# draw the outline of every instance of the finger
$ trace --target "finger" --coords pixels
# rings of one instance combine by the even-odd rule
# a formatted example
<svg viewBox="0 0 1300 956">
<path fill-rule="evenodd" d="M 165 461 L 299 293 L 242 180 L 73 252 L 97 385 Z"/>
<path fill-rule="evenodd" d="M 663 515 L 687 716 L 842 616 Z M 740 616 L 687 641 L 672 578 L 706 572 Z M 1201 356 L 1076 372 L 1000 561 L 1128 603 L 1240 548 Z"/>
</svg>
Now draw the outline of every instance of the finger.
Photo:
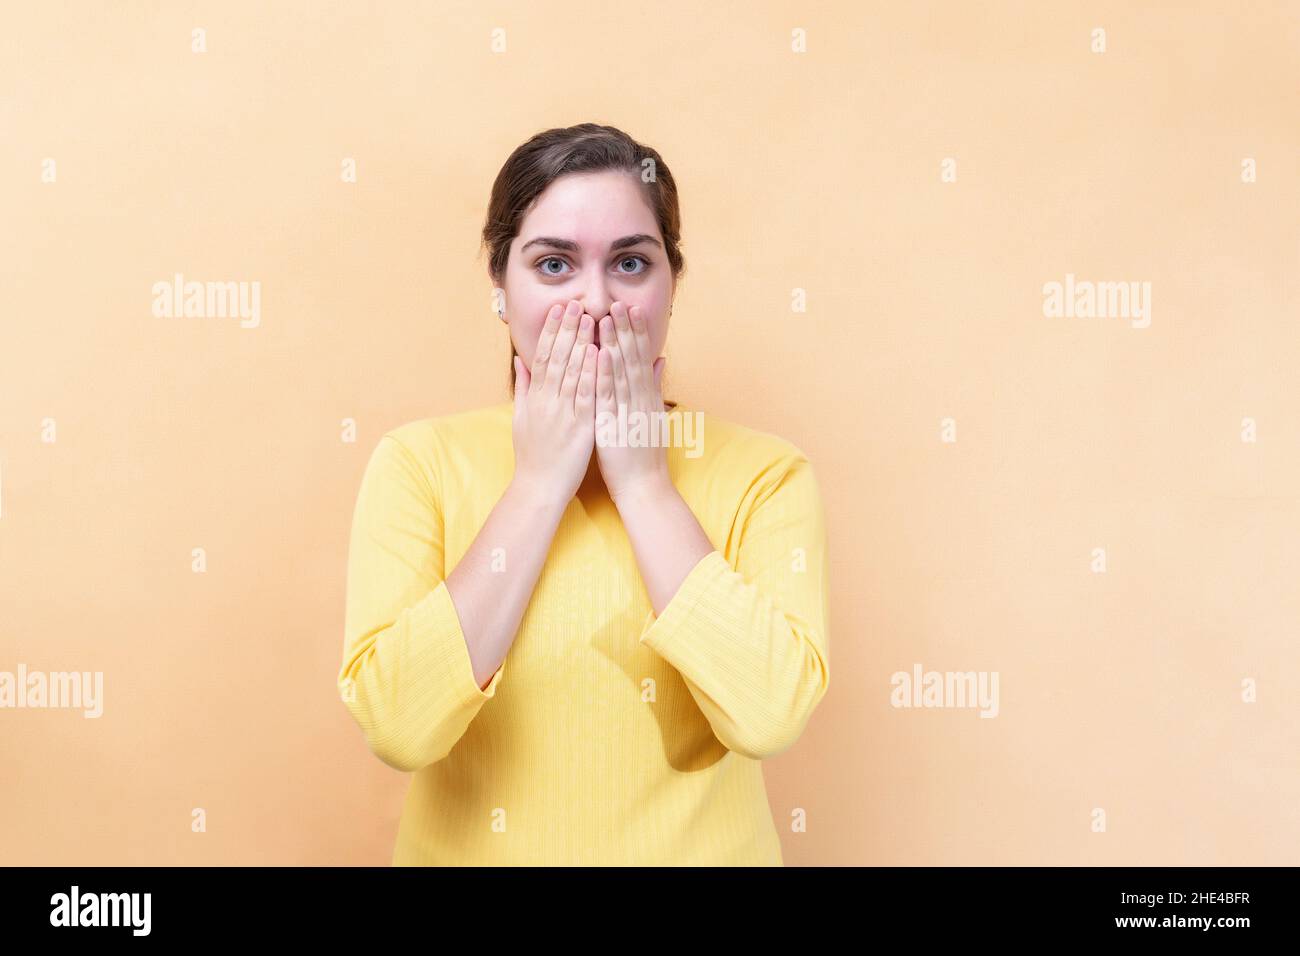
<svg viewBox="0 0 1300 956">
<path fill-rule="evenodd" d="M 573 407 L 575 392 L 585 359 L 591 335 L 591 327 L 594 322 L 589 315 L 584 314 L 580 317 L 576 343 L 572 349 L 559 390 L 560 397 L 569 407 Z M 583 341 L 584 336 L 588 341 Z"/>
<path fill-rule="evenodd" d="M 656 391 L 662 394 L 662 377 L 666 363 L 666 358 L 660 357 L 655 360 L 653 368 L 654 379 Z"/>
<path fill-rule="evenodd" d="M 595 319 L 587 313 L 583 312 L 580 319 L 580 323 L 575 348 L 580 349 L 586 345 L 594 342 L 598 331 Z"/>
<path fill-rule="evenodd" d="M 617 410 L 612 358 L 613 348 L 600 347 L 598 357 L 596 383 L 596 404 L 594 421 L 596 439 L 599 443 L 604 436 L 602 424 L 606 430 L 617 417 Z"/>
<path fill-rule="evenodd" d="M 594 419 L 595 395 L 599 349 L 591 342 L 584 347 L 584 358 L 575 396 L 575 416 L 581 421 L 591 423 Z"/>
<path fill-rule="evenodd" d="M 597 411 L 606 411 L 612 414 L 616 413 L 612 358 L 612 348 L 602 346 L 598 353 L 597 376 L 596 381 L 597 389 L 596 393 Z"/>
<path fill-rule="evenodd" d="M 645 320 L 643 311 L 640 306 L 632 306 L 629 310 L 629 317 L 639 358 L 643 364 L 648 365 L 652 363 L 655 358 L 650 342 L 648 326 Z"/>
<path fill-rule="evenodd" d="M 618 415 L 617 406 L 628 404 L 627 380 L 623 381 L 620 393 L 619 378 L 619 370 L 623 365 L 623 356 L 619 350 L 619 339 L 614 329 L 614 315 L 601 318 L 601 358 L 606 360 L 606 379 L 610 393 L 610 402 L 607 409 L 613 415 Z"/>
<path fill-rule="evenodd" d="M 630 394 L 639 394 L 643 383 L 643 375 L 636 342 L 626 307 L 623 303 L 617 302 L 610 306 L 620 353 L 624 377 Z"/>
<path fill-rule="evenodd" d="M 616 405 L 629 407 L 631 393 L 624 360 L 621 349 L 616 342 L 611 349 L 610 353 L 613 375 Z"/>
<path fill-rule="evenodd" d="M 617 405 L 626 405 L 628 401 L 628 392 L 625 378 L 620 388 L 619 377 L 622 362 L 613 315 L 602 318 L 600 324 L 602 358 L 608 357 L 608 379 L 610 395 L 609 412 L 617 414 Z"/>
<path fill-rule="evenodd" d="M 555 338 L 560 326 L 560 320 L 563 313 L 563 307 L 557 303 L 550 308 L 536 347 L 534 358 L 530 373 L 530 392 L 539 391 L 544 383 L 550 356 L 554 348 Z"/>
<path fill-rule="evenodd" d="M 553 394 L 557 394 L 565 378 L 579 327 L 579 323 L 582 310 L 581 305 L 575 300 L 570 300 L 565 310 L 546 371 L 546 392 Z"/>
</svg>

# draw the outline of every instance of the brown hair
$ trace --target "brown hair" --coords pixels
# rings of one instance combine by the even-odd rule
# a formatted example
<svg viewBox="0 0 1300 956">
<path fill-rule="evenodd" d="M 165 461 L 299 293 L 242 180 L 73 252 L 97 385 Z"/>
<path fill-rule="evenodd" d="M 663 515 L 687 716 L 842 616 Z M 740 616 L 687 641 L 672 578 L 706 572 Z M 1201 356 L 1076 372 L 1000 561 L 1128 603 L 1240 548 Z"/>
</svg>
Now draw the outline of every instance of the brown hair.
<svg viewBox="0 0 1300 956">
<path fill-rule="evenodd" d="M 684 273 L 685 265 L 680 249 L 680 214 L 677 189 L 670 169 L 656 150 L 638 142 L 616 127 L 585 123 L 569 127 L 548 129 L 533 136 L 510 154 L 494 180 L 482 235 L 482 243 L 489 253 L 489 273 L 498 287 L 502 286 L 512 240 L 517 236 L 523 217 L 550 183 L 565 173 L 598 171 L 607 169 L 624 170 L 636 174 L 642 183 L 647 202 L 656 217 L 674 282 Z M 517 354 L 512 342 L 508 389 L 513 399 L 516 376 L 513 361 Z M 666 400 L 665 406 L 672 409 L 677 404 Z"/>
</svg>

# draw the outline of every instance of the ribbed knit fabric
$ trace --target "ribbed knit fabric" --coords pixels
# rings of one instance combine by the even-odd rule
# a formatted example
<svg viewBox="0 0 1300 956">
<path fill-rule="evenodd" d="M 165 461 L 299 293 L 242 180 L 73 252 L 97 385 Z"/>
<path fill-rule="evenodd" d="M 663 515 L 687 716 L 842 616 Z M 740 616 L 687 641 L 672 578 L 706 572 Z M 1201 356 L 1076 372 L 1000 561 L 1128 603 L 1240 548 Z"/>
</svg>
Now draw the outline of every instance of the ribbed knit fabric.
<svg viewBox="0 0 1300 956">
<path fill-rule="evenodd" d="M 513 476 L 512 402 L 411 422 L 385 433 L 369 458 L 357 499 L 351 533 L 340 694 L 374 754 L 395 769 L 412 772 L 392 860 L 394 865 L 783 865 L 780 844 L 763 781 L 761 760 L 786 750 L 796 741 L 829 684 L 825 515 L 811 465 L 798 448 L 781 438 L 703 415 L 702 455 L 680 446 L 666 449 L 671 478 L 716 549 L 696 564 L 660 616 L 655 617 L 620 515 L 606 494 L 593 504 L 570 500 L 511 649 L 485 690 L 474 680 L 466 641 L 444 580 L 470 546 Z"/>
</svg>

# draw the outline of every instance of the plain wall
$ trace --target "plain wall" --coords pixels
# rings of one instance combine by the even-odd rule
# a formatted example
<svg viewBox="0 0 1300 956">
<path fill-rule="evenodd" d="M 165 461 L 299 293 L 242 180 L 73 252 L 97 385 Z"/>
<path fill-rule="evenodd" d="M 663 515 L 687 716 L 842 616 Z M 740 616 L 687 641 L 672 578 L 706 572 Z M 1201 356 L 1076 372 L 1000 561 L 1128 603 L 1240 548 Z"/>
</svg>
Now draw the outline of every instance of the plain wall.
<svg viewBox="0 0 1300 956">
<path fill-rule="evenodd" d="M 477 243 L 492 179 L 509 152 L 537 130 L 587 121 L 615 124 L 663 152 L 680 185 L 687 264 L 668 344 L 667 397 L 795 441 L 813 460 L 826 501 L 831 547 L 831 689 L 798 744 L 764 766 L 787 864 L 1296 864 L 1299 843 L 1300 399 L 1296 373 L 1300 258 L 1300 6 L 1296 3 L 654 3 L 234 3 L 8 4 L 0 44 L 0 669 L 103 671 L 105 713 L 0 709 L 0 862 L 19 864 L 388 864 L 407 779 L 372 757 L 338 697 L 348 529 L 363 467 L 380 434 L 409 420 L 505 401 L 509 350 Z M 188 279 L 261 282 L 261 323 L 153 316 L 151 286 L 180 272 Z M 891 674 L 924 669 L 999 673 L 1000 713 L 891 707 Z M 1043 285 L 1078 280 L 1151 282 L 1151 323 L 1045 316 Z M 207 53 L 192 52 L 193 28 L 206 29 Z M 1091 52 L 1093 28 L 1106 29 L 1106 52 Z M 1242 159 L 1256 160 L 1257 182 L 1242 182 Z"/>
</svg>

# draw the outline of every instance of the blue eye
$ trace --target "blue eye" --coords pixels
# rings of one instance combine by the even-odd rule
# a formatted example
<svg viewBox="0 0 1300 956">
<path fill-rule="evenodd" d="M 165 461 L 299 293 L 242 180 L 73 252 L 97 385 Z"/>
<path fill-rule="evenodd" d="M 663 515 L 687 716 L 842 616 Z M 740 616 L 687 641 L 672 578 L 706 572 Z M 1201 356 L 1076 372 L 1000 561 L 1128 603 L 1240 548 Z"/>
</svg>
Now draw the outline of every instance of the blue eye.
<svg viewBox="0 0 1300 956">
<path fill-rule="evenodd" d="M 628 262 L 638 262 L 642 266 L 634 271 L 626 271 L 620 268 L 619 273 L 625 276 L 637 276 L 645 273 L 650 268 L 651 264 L 649 260 L 639 254 L 625 256 L 618 260 L 619 267 Z M 568 262 L 557 256 L 547 256 L 538 261 L 534 267 L 543 275 L 549 277 L 558 277 L 564 275 L 564 270 L 551 270 L 546 264 L 554 262 L 566 267 Z"/>
<path fill-rule="evenodd" d="M 548 262 L 557 262 L 565 265 L 564 260 L 554 256 L 548 256 L 538 262 L 537 265 L 541 270 L 544 275 L 551 276 L 555 276 L 562 275 L 562 272 L 551 271 L 543 267 Z"/>
</svg>

